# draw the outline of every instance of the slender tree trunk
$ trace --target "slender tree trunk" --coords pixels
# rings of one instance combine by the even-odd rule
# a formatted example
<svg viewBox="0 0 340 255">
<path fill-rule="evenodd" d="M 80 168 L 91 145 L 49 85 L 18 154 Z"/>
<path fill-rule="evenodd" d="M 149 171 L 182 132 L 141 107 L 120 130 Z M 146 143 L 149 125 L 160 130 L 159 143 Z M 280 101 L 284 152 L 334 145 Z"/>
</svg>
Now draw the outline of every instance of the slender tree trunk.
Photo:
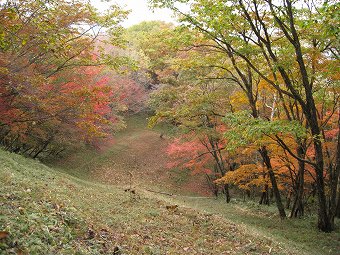
<svg viewBox="0 0 340 255">
<path fill-rule="evenodd" d="M 268 153 L 267 149 L 263 146 L 258 150 L 260 153 L 262 157 L 262 159 L 266 167 L 269 174 L 270 179 L 272 186 L 276 202 L 280 217 L 282 219 L 286 218 L 286 214 L 282 202 L 275 175 L 273 171 Z M 259 117 L 256 105 L 256 100 L 253 93 L 252 88 L 252 84 L 250 80 L 248 81 L 243 78 L 244 83 L 247 88 L 247 96 L 250 107 L 252 111 L 252 115 L 254 119 L 259 118 Z M 272 109 L 273 112 L 276 109 Z M 250 68 L 249 71 L 250 73 Z"/>
<path fill-rule="evenodd" d="M 291 201 L 292 193 L 290 190 L 287 195 L 286 202 L 286 209 L 290 209 L 291 205 Z"/>
<path fill-rule="evenodd" d="M 265 146 L 264 146 L 260 148 L 259 151 L 264 161 L 264 163 L 266 166 L 270 179 L 276 202 L 276 203 L 279 213 L 281 219 L 285 219 L 286 218 L 286 214 L 284 208 L 281 198 L 276 179 L 274 172 L 271 165 L 270 159 L 268 155 L 268 152 Z"/>
<path fill-rule="evenodd" d="M 4 148 L 9 151 L 14 152 L 14 150 L 13 150 L 15 142 L 16 142 L 19 137 L 19 135 L 17 135 L 14 139 L 10 140 L 9 141 L 8 145 Z"/>
<path fill-rule="evenodd" d="M 206 174 L 205 176 L 209 187 L 211 191 L 215 197 L 216 199 L 218 196 L 218 188 L 216 184 L 215 184 L 213 179 L 212 179 L 210 175 Z"/>
<path fill-rule="evenodd" d="M 22 151 L 22 154 L 24 154 L 30 150 L 33 148 L 28 146 L 26 147 L 28 148 L 24 148 L 27 146 L 25 146 Z"/>
<path fill-rule="evenodd" d="M 223 187 L 223 191 L 225 195 L 226 202 L 228 203 L 232 200 L 231 199 L 229 188 L 229 185 L 227 184 L 226 183 Z"/>
<path fill-rule="evenodd" d="M 337 215 L 339 218 L 340 214 L 340 195 L 338 189 L 339 189 L 340 175 L 340 132 L 338 132 L 337 143 L 336 160 L 333 169 L 330 169 L 330 219 L 333 230 L 335 227 L 334 223 L 334 219 Z M 339 111 L 338 124 L 338 129 L 340 126 L 340 113 Z M 338 200 L 337 198 L 338 195 Z"/>
<path fill-rule="evenodd" d="M 332 232 L 334 224 L 334 218 L 332 224 L 331 220 L 330 215 L 329 216 L 327 205 L 327 201 L 325 191 L 324 177 L 323 172 L 324 174 L 324 169 L 323 152 L 322 143 L 320 139 L 320 131 L 318 125 L 317 118 L 312 117 L 309 122 L 314 139 L 313 143 L 315 152 L 315 166 L 314 166 L 316 173 L 316 188 L 318 196 L 318 228 L 324 232 Z"/>
<path fill-rule="evenodd" d="M 298 172 L 297 177 L 295 181 L 295 189 L 294 200 L 291 212 L 290 217 L 300 217 L 304 215 L 304 181 L 305 163 L 299 160 L 298 165 Z M 304 149 L 303 145 L 299 144 L 297 149 L 297 153 L 298 157 L 303 158 L 305 157 Z"/>
<path fill-rule="evenodd" d="M 330 232 L 333 230 L 334 222 L 332 224 L 328 210 L 327 205 L 327 201 L 325 192 L 324 175 L 324 165 L 323 150 L 321 138 L 321 127 L 319 126 L 318 117 L 315 101 L 314 100 L 312 83 L 309 81 L 309 77 L 304 60 L 303 56 L 302 49 L 298 34 L 295 28 L 294 21 L 293 10 L 291 1 L 286 1 L 287 5 L 287 10 L 289 18 L 290 24 L 290 28 L 292 35 L 293 43 L 294 49 L 295 47 L 296 60 L 299 66 L 299 70 L 301 75 L 301 80 L 304 88 L 305 96 L 305 103 L 300 102 L 301 105 L 309 125 L 313 138 L 313 144 L 315 152 L 315 166 L 314 166 L 316 173 L 316 185 L 318 196 L 318 228 L 325 232 Z"/>
<path fill-rule="evenodd" d="M 5 140 L 6 136 L 10 133 L 10 129 L 8 129 L 6 130 L 5 131 L 2 135 L 1 133 L 0 142 L 0 143 L 5 146 Z M 2 129 L 1 132 L 2 134 Z"/>
<path fill-rule="evenodd" d="M 251 197 L 251 193 L 250 190 L 246 190 L 246 194 L 248 199 Z"/>
<path fill-rule="evenodd" d="M 268 193 L 269 188 L 267 184 L 266 184 L 263 191 L 262 192 L 261 197 L 259 203 L 260 204 L 270 205 L 269 204 L 269 191 Z"/>
<path fill-rule="evenodd" d="M 213 138 L 209 138 L 209 142 L 213 150 L 212 155 L 215 160 L 217 169 L 218 169 L 221 176 L 224 176 L 226 173 L 227 172 L 225 166 L 223 162 L 223 158 L 220 152 L 219 150 L 218 152 L 218 144 Z M 230 185 L 226 184 L 224 186 L 223 184 L 222 190 L 225 196 L 227 204 L 228 203 L 229 203 L 231 199 L 229 188 L 229 186 Z"/>
<path fill-rule="evenodd" d="M 55 155 L 56 156 L 58 156 L 64 151 L 66 150 L 63 148 L 59 150 Z"/>
<path fill-rule="evenodd" d="M 45 142 L 41 148 L 37 150 L 37 151 L 33 156 L 34 159 L 37 158 L 38 155 L 43 152 L 50 143 L 52 141 L 53 137 L 53 136 L 51 137 Z"/>
<path fill-rule="evenodd" d="M 337 205 L 335 215 L 337 218 L 340 218 L 340 194 L 338 194 Z"/>
</svg>

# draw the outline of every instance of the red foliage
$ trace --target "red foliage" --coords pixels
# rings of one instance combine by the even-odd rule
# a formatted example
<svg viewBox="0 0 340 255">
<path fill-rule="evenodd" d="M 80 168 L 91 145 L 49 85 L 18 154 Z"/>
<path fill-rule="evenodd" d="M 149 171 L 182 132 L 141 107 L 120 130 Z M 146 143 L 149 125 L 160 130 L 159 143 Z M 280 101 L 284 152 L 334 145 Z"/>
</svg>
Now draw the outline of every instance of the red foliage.
<svg viewBox="0 0 340 255">
<path fill-rule="evenodd" d="M 114 84 L 114 93 L 119 97 L 118 99 L 121 103 L 125 105 L 126 109 L 132 112 L 138 112 L 144 108 L 148 97 L 148 94 L 145 88 L 132 79 L 127 76 L 116 76 L 118 75 L 114 76 L 112 81 Z"/>
<path fill-rule="evenodd" d="M 116 126 L 120 121 L 114 107 L 120 104 L 115 94 L 113 85 L 109 83 L 109 78 L 100 74 L 102 70 L 97 67 L 83 67 L 59 73 L 47 79 L 41 78 L 37 75 L 38 79 L 29 79 L 22 76 L 29 71 L 31 72 L 29 77 L 33 77 L 34 69 L 27 70 L 24 74 L 19 73 L 17 76 L 8 77 L 2 77 L 0 87 L 0 122 L 5 126 L 8 131 L 7 138 L 18 136 L 19 141 L 26 144 L 30 139 L 34 144 L 48 140 L 51 136 L 55 140 L 63 141 L 80 140 L 91 142 L 98 138 L 111 135 Z M 24 81 L 25 87 L 21 85 Z"/>
<path fill-rule="evenodd" d="M 212 174 L 213 172 L 211 168 L 213 161 L 213 159 L 210 153 L 207 153 L 207 148 L 197 139 L 189 141 L 187 140 L 188 136 L 184 136 L 181 138 L 177 138 L 171 143 L 169 145 L 167 149 L 167 153 L 171 161 L 167 165 L 168 168 L 173 168 L 178 167 L 183 169 L 187 169 L 191 170 L 193 174 L 197 174 L 201 173 Z"/>
</svg>

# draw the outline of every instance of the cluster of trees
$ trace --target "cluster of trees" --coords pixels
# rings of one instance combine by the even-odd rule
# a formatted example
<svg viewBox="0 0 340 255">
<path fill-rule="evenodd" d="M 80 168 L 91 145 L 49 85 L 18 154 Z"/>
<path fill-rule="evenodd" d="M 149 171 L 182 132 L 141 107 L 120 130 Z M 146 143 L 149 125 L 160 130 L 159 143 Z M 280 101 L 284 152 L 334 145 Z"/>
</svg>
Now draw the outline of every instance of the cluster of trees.
<svg viewBox="0 0 340 255">
<path fill-rule="evenodd" d="M 144 87 L 151 91 L 156 90 L 163 84 L 167 84 L 172 83 L 171 79 L 175 75 L 173 70 L 168 63 L 169 57 L 175 53 L 171 42 L 174 40 L 173 34 L 174 26 L 173 24 L 160 21 L 149 21 L 147 22 L 142 22 L 136 25 L 127 28 L 124 34 L 125 39 L 131 52 L 130 57 L 136 60 L 138 64 L 138 68 L 135 73 L 135 80 L 144 85 Z"/>
<path fill-rule="evenodd" d="M 86 1 L 81 0 L 71 1 L 27 0 L 23 1 L 0 1 L 0 143 L 5 149 L 33 157 L 59 154 L 66 148 L 71 148 L 80 144 L 91 144 L 125 126 L 119 113 L 134 105 L 130 100 L 137 97 L 144 92 L 130 79 L 124 79 L 115 70 L 127 64 L 128 60 L 119 50 L 123 44 L 121 21 L 126 17 L 127 12 L 114 5 L 102 15 Z"/>
<path fill-rule="evenodd" d="M 334 218 L 340 216 L 339 175 L 340 171 L 339 106 L 339 3 L 331 1 L 321 3 L 313 1 L 229 0 L 199 0 L 191 1 L 153 0 L 154 6 L 171 8 L 179 17 L 183 25 L 168 32 L 167 41 L 161 40 L 168 51 L 163 69 L 168 69 L 167 75 L 172 82 L 153 94 L 149 105 L 155 110 L 155 114 L 150 120 L 151 127 L 163 120 L 179 128 L 182 134 L 169 148 L 168 152 L 173 159 L 172 166 L 181 165 L 204 173 L 209 181 L 211 189 L 217 194 L 218 187 L 222 187 L 226 200 L 230 201 L 230 187 L 237 187 L 246 193 L 261 192 L 261 203 L 269 203 L 269 192 L 273 194 L 281 218 L 286 218 L 284 196 L 293 217 L 302 216 L 311 196 L 316 196 L 318 208 L 318 228 L 326 233 L 334 229 Z M 191 10 L 185 13 L 178 7 L 180 3 L 187 3 Z"/>
<path fill-rule="evenodd" d="M 34 157 L 45 155 L 57 155 L 65 149 L 82 144 L 92 144 L 123 127 L 121 112 L 128 109 L 134 112 L 143 109 L 149 92 L 154 90 L 148 104 L 156 112 L 150 119 L 150 127 L 164 121 L 176 127 L 181 135 L 167 148 L 172 161 L 169 167 L 180 166 L 205 175 L 211 190 L 215 195 L 222 191 L 228 203 L 231 198 L 231 188 L 240 190 L 249 195 L 261 193 L 260 203 L 268 204 L 273 194 L 281 219 L 286 217 L 284 197 L 292 218 L 302 216 L 311 197 L 318 196 L 318 229 L 327 232 L 334 230 L 334 218 L 340 216 L 339 176 L 340 172 L 339 105 L 339 3 L 331 1 L 320 3 L 314 1 L 270 0 L 152 0 L 154 6 L 172 8 L 179 16 L 183 25 L 179 27 L 162 22 L 144 22 L 123 31 L 119 24 L 128 13 L 114 5 L 104 14 L 100 14 L 87 1 L 79 0 L 70 1 L 27 0 L 23 1 L 0 1 L 0 144 L 8 150 Z M 132 60 L 139 63 L 139 69 L 127 74 L 127 64 Z M 183 12 L 178 8 L 178 4 L 190 2 L 190 12 Z M 122 49 L 124 42 L 128 42 L 129 51 Z"/>
</svg>

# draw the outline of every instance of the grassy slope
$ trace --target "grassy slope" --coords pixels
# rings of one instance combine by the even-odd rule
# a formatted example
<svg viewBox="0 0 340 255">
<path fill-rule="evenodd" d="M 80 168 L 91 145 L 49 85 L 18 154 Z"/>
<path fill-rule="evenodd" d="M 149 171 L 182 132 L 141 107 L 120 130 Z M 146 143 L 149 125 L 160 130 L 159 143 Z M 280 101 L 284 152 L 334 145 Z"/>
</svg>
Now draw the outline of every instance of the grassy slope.
<svg viewBox="0 0 340 255">
<path fill-rule="evenodd" d="M 315 228 L 315 219 L 279 221 L 274 207 L 260 207 L 254 203 L 243 204 L 235 201 L 229 205 L 213 199 L 200 199 L 183 196 L 169 197 L 144 191 L 146 186 L 162 190 L 166 189 L 188 194 L 188 190 L 179 190 L 172 181 L 187 177 L 170 176 L 158 179 L 157 174 L 164 172 L 164 168 L 152 167 L 149 161 L 158 157 L 160 148 L 164 147 L 164 141 L 159 142 L 159 135 L 143 128 L 145 122 L 140 118 L 130 119 L 130 128 L 118 136 L 115 144 L 104 152 L 83 151 L 64 162 L 58 162 L 59 168 L 47 167 L 39 162 L 0 150 L 0 230 L 8 231 L 10 235 L 0 243 L 0 254 L 65 254 L 112 254 L 115 246 L 120 246 L 125 254 L 269 254 L 303 254 L 338 254 L 339 246 L 339 231 L 329 234 L 319 233 Z M 124 173 L 128 169 L 141 179 L 135 183 L 139 197 L 135 197 L 123 191 L 123 187 L 116 185 L 117 181 L 127 184 Z M 181 205 L 177 211 L 169 211 L 165 207 L 174 204 Z M 143 152 L 148 147 L 149 153 L 140 155 L 141 147 L 131 145 L 141 143 Z M 152 154 L 151 150 L 157 149 L 158 154 Z M 105 182 L 113 185 L 103 185 L 98 182 Z M 150 159 L 142 159 L 150 154 Z"/>
<path fill-rule="evenodd" d="M 2 151 L 0 151 L 1 170 L 0 174 L 1 188 L 1 214 L 0 229 L 9 232 L 9 236 L 1 241 L 0 254 L 112 254 L 115 246 L 120 246 L 126 254 L 265 254 L 272 247 L 272 254 L 291 254 L 266 238 L 249 235 L 245 229 L 218 216 L 182 206 L 176 211 L 169 211 L 165 207 L 169 202 L 149 194 L 140 193 L 140 198 L 131 196 L 118 187 L 108 186 L 90 183 L 63 173 L 58 172 L 35 161 Z"/>
</svg>

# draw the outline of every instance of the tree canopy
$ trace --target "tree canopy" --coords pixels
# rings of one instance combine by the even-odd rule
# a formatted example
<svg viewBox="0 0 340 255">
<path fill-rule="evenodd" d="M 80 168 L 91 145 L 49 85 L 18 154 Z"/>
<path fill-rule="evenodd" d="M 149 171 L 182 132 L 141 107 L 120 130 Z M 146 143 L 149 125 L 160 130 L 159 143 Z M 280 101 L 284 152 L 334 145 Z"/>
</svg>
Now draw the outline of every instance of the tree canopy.
<svg viewBox="0 0 340 255">
<path fill-rule="evenodd" d="M 193 79 L 207 85 L 213 80 L 218 81 L 227 87 L 233 84 L 233 88 L 225 94 L 217 93 L 219 99 L 223 97 L 227 99 L 223 107 L 213 113 L 225 126 L 222 137 L 227 149 L 238 150 L 247 147 L 256 148 L 262 160 L 255 162 L 244 162 L 249 166 L 254 163 L 262 164 L 269 178 L 281 218 L 285 217 L 282 201 L 282 186 L 280 182 L 282 174 L 276 164 L 282 164 L 291 176 L 292 185 L 286 191 L 294 193 L 294 204 L 291 215 L 302 215 L 305 196 L 306 178 L 307 173 L 312 175 L 318 196 L 318 225 L 320 229 L 327 232 L 334 229 L 334 218 L 337 213 L 340 162 L 339 145 L 339 34 L 337 9 L 340 5 L 334 1 L 320 3 L 312 1 L 301 2 L 288 0 L 278 1 L 249 1 L 245 0 L 217 1 L 202 0 L 190 1 L 170 1 L 153 0 L 154 7 L 170 7 L 180 18 L 181 23 L 196 38 L 188 45 L 182 45 L 182 50 L 189 52 L 184 56 L 179 54 L 177 58 L 184 68 L 187 64 L 198 71 Z M 195 114 L 196 102 L 188 99 L 181 101 L 180 105 L 169 106 L 173 109 L 187 107 L 189 113 Z M 237 171 L 226 170 L 228 178 L 221 178 L 228 183 L 233 175 L 241 177 L 238 173 L 246 169 L 241 165 Z M 172 118 L 177 115 L 165 110 L 164 113 L 158 112 L 156 116 Z M 190 90 L 173 87 L 174 93 L 187 94 Z M 191 11 L 182 11 L 178 3 L 187 3 Z M 161 92 L 161 103 L 169 105 Z M 207 105 L 202 102 L 200 109 L 206 109 Z M 215 149 L 210 148 L 207 152 L 212 153 Z M 159 105 L 158 110 L 167 108 Z M 205 111 L 205 119 L 210 117 Z M 198 128 L 201 124 L 194 123 Z M 226 115 L 225 119 L 219 116 Z M 197 100 L 197 95 L 192 95 Z"/>
</svg>

